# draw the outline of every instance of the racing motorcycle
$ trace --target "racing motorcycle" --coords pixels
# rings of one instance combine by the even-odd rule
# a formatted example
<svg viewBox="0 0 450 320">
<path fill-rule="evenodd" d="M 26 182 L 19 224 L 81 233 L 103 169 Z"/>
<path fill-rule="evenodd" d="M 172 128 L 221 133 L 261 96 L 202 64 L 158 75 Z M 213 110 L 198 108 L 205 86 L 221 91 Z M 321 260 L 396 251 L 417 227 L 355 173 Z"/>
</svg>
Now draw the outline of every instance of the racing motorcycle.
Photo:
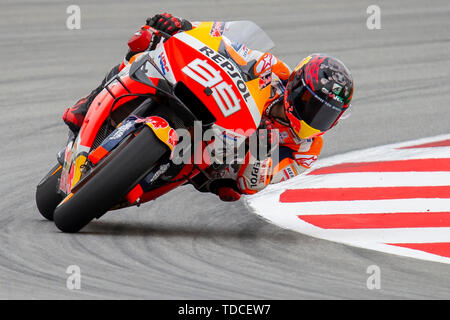
<svg viewBox="0 0 450 320">
<path fill-rule="evenodd" d="M 200 188 L 212 178 L 209 173 L 214 163 L 206 160 L 175 163 L 172 158 L 180 138 L 177 133 L 181 128 L 191 133 L 197 123 L 201 123 L 201 131 L 213 129 L 221 133 L 224 138 L 240 136 L 246 138 L 256 130 L 260 122 L 263 108 L 270 95 L 270 84 L 262 86 L 262 81 L 230 54 L 229 45 L 236 49 L 249 48 L 267 51 L 273 47 L 273 42 L 261 28 L 249 21 L 234 21 L 230 22 L 201 22 L 194 29 L 171 36 L 154 29 L 150 30 L 162 39 L 156 49 L 138 54 L 131 59 L 129 64 L 116 76 L 109 80 L 93 101 L 78 134 L 69 133 L 68 145 L 57 155 L 58 162 L 37 185 L 36 202 L 39 211 L 47 220 L 53 220 L 62 232 L 78 232 L 95 218 L 100 218 L 108 211 L 141 204 L 153 200 L 182 185 L 189 183 Z M 196 155 L 192 148 L 188 156 L 192 158 Z"/>
</svg>

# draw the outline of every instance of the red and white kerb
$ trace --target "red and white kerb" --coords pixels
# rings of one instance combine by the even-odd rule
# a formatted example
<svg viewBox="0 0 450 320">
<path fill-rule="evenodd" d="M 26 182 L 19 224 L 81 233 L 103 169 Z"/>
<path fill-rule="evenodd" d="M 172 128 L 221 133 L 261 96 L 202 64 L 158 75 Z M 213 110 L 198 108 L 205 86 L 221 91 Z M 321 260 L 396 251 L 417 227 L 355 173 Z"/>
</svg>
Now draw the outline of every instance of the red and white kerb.
<svg viewBox="0 0 450 320">
<path fill-rule="evenodd" d="M 304 175 L 296 177 L 281 184 L 269 186 L 266 190 L 247 199 L 248 204 L 258 214 L 280 226 L 316 237 L 360 247 L 427 260 L 450 263 L 450 134 L 436 137 L 353 152 L 317 161 L 315 166 Z"/>
</svg>

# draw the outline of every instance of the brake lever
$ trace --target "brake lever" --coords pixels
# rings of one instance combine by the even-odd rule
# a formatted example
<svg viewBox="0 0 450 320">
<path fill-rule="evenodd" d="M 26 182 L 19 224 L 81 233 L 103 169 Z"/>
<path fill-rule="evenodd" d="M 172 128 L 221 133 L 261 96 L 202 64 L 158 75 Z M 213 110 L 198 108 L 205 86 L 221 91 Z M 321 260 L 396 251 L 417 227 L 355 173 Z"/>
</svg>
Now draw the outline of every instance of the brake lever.
<svg viewBox="0 0 450 320">
<path fill-rule="evenodd" d="M 161 31 L 149 26 L 148 30 L 150 30 L 153 34 L 162 38 L 164 38 L 168 39 L 172 37 L 172 35 L 166 33 L 162 31 Z"/>
</svg>

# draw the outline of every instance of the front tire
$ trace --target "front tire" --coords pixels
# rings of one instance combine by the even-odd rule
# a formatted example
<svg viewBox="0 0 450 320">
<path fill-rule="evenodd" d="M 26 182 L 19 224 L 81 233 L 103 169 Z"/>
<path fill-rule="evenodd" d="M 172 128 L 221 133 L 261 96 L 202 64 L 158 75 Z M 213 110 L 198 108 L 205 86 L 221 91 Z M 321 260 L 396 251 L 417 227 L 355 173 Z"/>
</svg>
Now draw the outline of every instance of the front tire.
<svg viewBox="0 0 450 320">
<path fill-rule="evenodd" d="M 119 147 L 104 159 L 107 163 L 103 166 L 95 173 L 95 166 L 90 174 L 95 174 L 57 207 L 54 213 L 54 220 L 56 225 L 61 231 L 71 233 L 77 232 L 89 223 L 92 219 L 100 217 L 125 197 L 128 192 L 154 167 L 163 156 L 167 154 L 169 149 L 161 142 L 149 128 L 145 127 L 137 136 L 132 138 L 130 142 L 123 148 Z"/>
</svg>

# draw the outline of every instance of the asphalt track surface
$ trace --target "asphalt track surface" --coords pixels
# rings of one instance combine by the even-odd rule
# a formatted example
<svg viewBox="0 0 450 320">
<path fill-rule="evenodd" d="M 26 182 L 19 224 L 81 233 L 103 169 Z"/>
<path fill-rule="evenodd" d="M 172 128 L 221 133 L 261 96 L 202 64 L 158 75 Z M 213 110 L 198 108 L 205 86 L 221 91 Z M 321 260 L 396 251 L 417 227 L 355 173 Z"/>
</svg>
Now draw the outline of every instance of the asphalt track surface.
<svg viewBox="0 0 450 320">
<path fill-rule="evenodd" d="M 247 210 L 243 201 L 231 204 L 222 203 L 212 195 L 199 194 L 191 187 L 182 187 L 150 204 L 109 214 L 91 224 L 79 234 L 61 234 L 53 224 L 41 218 L 34 204 L 35 185 L 55 161 L 55 154 L 64 144 L 68 130 L 60 119 L 64 109 L 97 85 L 109 68 L 119 62 L 126 50 L 126 40 L 151 14 L 167 11 L 194 20 L 253 20 L 265 29 L 277 45 L 274 53 L 293 67 L 307 53 L 327 52 L 344 60 L 353 73 L 355 81 L 354 110 L 352 116 L 326 135 L 323 157 L 357 149 L 441 134 L 449 133 L 450 25 L 450 2 L 446 0 L 428 2 L 419 0 L 377 1 L 381 9 L 382 30 L 367 30 L 367 8 L 373 1 L 269 1 L 265 0 L 223 1 L 64 1 L 0 0 L 0 59 L 2 66 L 0 83 L 0 299 L 411 299 L 450 299 L 450 269 L 448 265 L 417 260 L 355 248 L 309 237 L 279 228 L 260 219 Z M 81 30 L 66 29 L 67 8 L 72 3 L 81 7 Z M 81 290 L 66 289 L 66 270 L 72 264 L 81 268 Z M 381 271 L 381 289 L 369 290 L 366 285 L 369 265 L 378 265 Z"/>
</svg>

